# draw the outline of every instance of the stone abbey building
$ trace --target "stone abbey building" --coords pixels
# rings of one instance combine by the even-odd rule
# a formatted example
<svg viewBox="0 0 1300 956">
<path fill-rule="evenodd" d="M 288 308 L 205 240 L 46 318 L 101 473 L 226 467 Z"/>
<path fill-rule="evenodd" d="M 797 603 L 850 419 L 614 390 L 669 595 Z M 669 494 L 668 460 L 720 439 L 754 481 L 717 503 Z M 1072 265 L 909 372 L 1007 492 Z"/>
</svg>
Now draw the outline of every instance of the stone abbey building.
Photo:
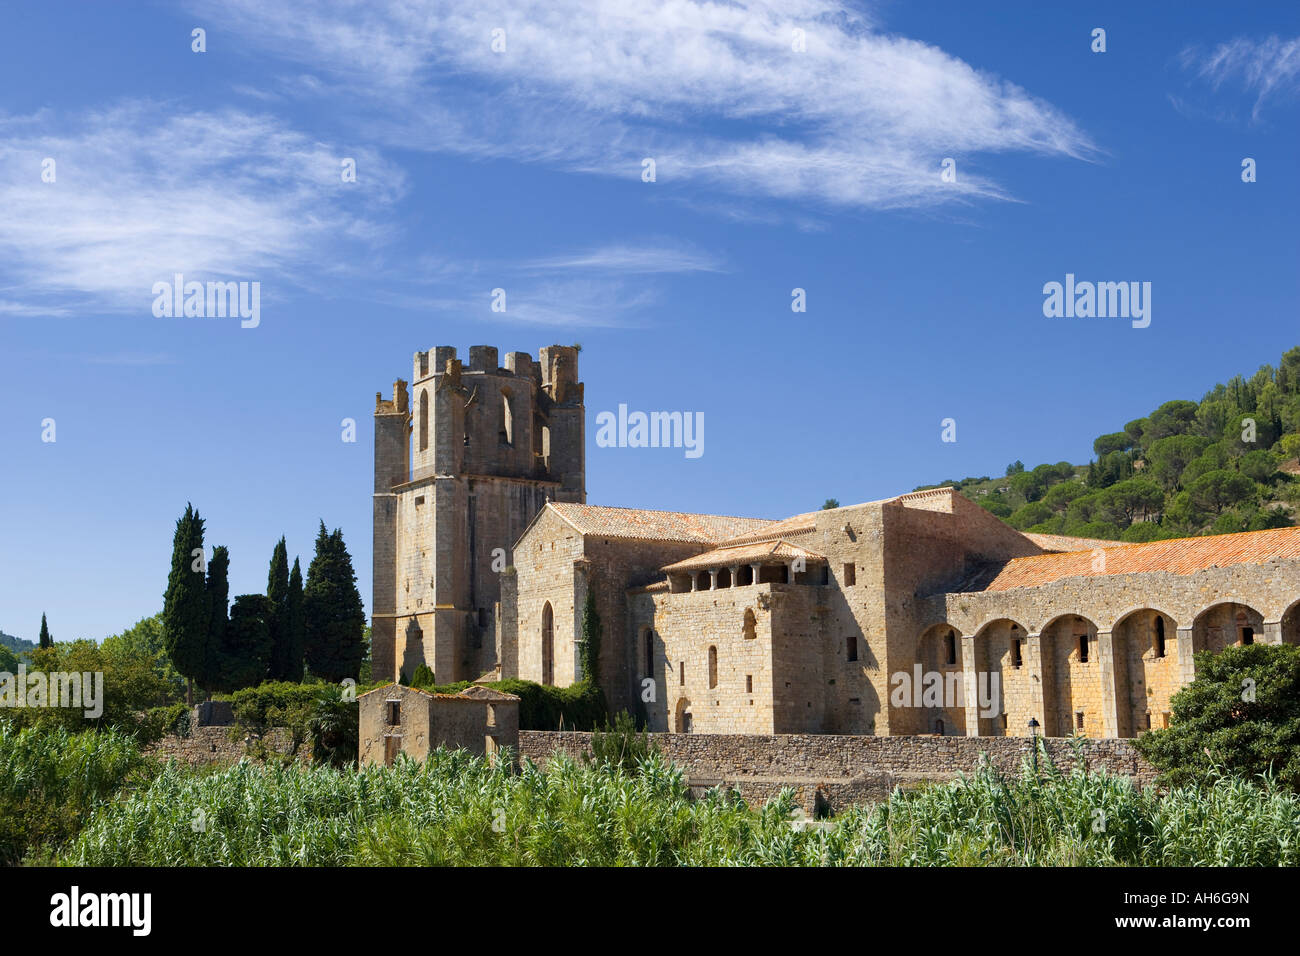
<svg viewBox="0 0 1300 956">
<path fill-rule="evenodd" d="M 586 505 L 584 396 L 574 347 L 544 347 L 536 358 L 477 345 L 465 366 L 450 347 L 415 354 L 412 389 L 399 379 L 391 400 L 376 396 L 373 639 L 374 675 L 396 679 L 427 663 L 439 683 L 512 676 L 563 686 L 580 678 L 581 616 L 588 593 L 594 593 L 603 626 L 597 678 L 614 710 L 641 711 L 655 731 L 707 733 L 1022 736 L 1035 729 L 1048 736 L 1129 737 L 1168 721 L 1171 695 L 1194 677 L 1194 653 L 1242 643 L 1300 643 L 1300 527 L 1136 544 L 1021 533 L 948 487 L 773 520 Z"/>
</svg>

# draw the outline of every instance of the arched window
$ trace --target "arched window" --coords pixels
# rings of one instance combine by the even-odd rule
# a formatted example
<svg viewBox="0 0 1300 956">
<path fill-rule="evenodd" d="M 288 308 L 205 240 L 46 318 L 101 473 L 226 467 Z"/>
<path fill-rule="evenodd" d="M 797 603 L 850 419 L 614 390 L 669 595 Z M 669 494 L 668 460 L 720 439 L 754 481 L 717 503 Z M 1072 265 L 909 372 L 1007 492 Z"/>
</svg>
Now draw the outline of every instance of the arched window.
<svg viewBox="0 0 1300 956">
<path fill-rule="evenodd" d="M 549 685 L 554 685 L 553 612 L 550 602 L 545 602 L 542 613 L 542 645 L 541 649 L 542 661 L 542 684 Z"/>
<path fill-rule="evenodd" d="M 708 652 L 708 669 L 709 689 L 716 688 L 718 683 L 718 656 L 716 646 L 710 646 Z"/>
<path fill-rule="evenodd" d="M 754 639 L 756 636 L 756 620 L 752 609 L 747 608 L 744 615 L 743 628 L 744 639 Z"/>
<path fill-rule="evenodd" d="M 1166 656 L 1166 640 L 1165 627 L 1163 618 L 1157 615 L 1154 627 L 1154 656 L 1157 658 L 1162 658 Z"/>
<path fill-rule="evenodd" d="M 427 450 L 429 438 L 428 431 L 428 396 L 427 389 L 422 389 L 419 404 L 419 447 L 421 451 Z"/>
</svg>

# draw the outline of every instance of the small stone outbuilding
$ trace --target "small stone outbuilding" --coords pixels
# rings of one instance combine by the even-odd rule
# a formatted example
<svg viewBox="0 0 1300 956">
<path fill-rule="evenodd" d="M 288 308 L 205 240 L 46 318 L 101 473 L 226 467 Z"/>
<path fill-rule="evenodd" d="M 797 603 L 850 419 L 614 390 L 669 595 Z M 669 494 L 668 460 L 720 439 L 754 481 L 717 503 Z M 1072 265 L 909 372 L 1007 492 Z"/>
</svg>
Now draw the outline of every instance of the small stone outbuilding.
<svg viewBox="0 0 1300 956">
<path fill-rule="evenodd" d="M 440 746 L 465 750 L 494 759 L 497 751 L 506 746 L 518 754 L 519 697 L 476 684 L 457 694 L 435 694 L 398 684 L 390 684 L 359 696 L 359 762 L 392 764 L 399 752 L 421 761 Z"/>
</svg>

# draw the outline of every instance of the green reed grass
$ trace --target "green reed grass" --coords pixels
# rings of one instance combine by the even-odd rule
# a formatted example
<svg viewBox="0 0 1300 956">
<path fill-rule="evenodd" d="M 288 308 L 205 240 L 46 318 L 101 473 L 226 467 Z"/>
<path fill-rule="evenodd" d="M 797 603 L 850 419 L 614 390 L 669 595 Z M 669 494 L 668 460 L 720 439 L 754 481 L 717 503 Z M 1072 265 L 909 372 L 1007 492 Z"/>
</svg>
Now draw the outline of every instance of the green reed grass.
<svg viewBox="0 0 1300 956">
<path fill-rule="evenodd" d="M 883 804 L 850 808 L 827 829 L 801 829 L 790 822 L 795 800 L 788 791 L 759 810 L 717 789 L 693 801 L 681 771 L 653 753 L 633 772 L 557 758 L 543 771 L 528 763 L 517 773 L 462 752 L 439 751 L 422 764 L 402 757 L 392 766 L 340 771 L 322 767 L 274 767 L 245 762 L 202 777 L 170 764 L 140 793 L 102 805 L 59 862 L 75 865 L 287 865 L 731 866 L 1030 865 L 1298 865 L 1300 799 L 1268 782 L 1219 777 L 1198 788 L 1140 791 L 1128 778 L 1081 771 L 1001 775 L 988 767 L 950 783 L 896 791 Z"/>
</svg>

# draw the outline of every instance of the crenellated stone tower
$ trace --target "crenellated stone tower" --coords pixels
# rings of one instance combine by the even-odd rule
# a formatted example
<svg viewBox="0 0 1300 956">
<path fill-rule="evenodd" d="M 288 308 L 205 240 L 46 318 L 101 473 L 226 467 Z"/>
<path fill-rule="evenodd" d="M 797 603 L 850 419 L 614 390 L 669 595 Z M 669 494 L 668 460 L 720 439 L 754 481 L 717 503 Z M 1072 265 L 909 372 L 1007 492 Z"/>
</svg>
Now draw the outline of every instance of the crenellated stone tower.
<svg viewBox="0 0 1300 956">
<path fill-rule="evenodd" d="M 457 358 L 455 347 L 440 347 L 414 355 L 413 385 L 397 380 L 391 401 L 378 394 L 375 415 L 374 555 L 372 660 L 375 679 L 409 677 L 422 662 L 430 667 L 439 683 L 477 678 L 502 663 L 499 601 L 501 573 L 513 564 L 512 545 L 548 500 L 585 503 L 585 414 L 577 348 L 556 345 L 540 349 L 537 361 L 527 352 L 508 352 L 501 367 L 496 347 L 472 346 L 468 367 Z"/>
</svg>

